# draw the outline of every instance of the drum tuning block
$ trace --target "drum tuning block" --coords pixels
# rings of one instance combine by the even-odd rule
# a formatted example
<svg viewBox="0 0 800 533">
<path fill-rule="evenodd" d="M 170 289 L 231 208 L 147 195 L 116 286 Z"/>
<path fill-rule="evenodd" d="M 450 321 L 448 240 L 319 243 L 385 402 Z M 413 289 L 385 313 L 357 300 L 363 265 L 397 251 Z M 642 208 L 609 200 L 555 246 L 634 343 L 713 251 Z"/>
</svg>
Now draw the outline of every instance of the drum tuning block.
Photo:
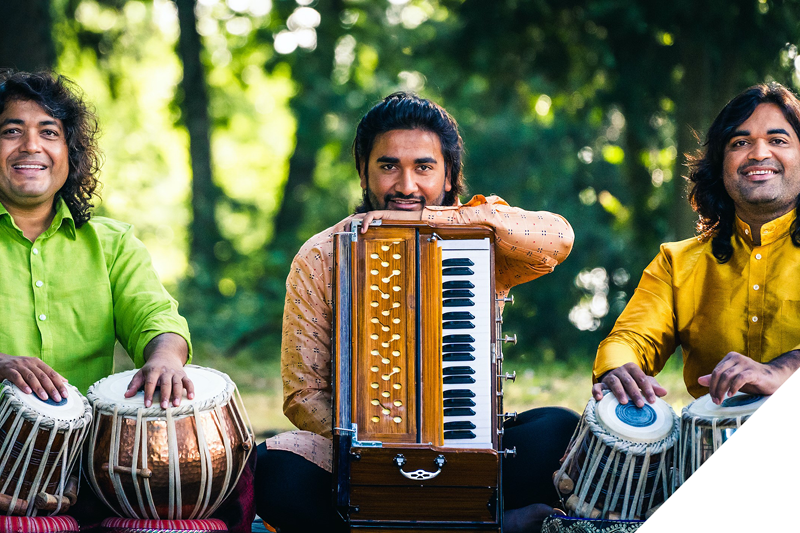
<svg viewBox="0 0 800 533">
<path fill-rule="evenodd" d="M 512 334 L 514 335 L 505 335 L 502 340 L 503 342 L 507 343 L 511 343 L 515 345 L 517 344 L 517 338 L 516 334 Z"/>
</svg>

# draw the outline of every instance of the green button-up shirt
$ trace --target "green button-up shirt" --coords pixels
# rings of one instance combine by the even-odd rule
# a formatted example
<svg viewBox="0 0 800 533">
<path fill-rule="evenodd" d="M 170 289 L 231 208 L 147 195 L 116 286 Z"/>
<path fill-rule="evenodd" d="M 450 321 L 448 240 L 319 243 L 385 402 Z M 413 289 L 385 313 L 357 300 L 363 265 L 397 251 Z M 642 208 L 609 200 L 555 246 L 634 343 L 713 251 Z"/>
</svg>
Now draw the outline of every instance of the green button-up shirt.
<svg viewBox="0 0 800 533">
<path fill-rule="evenodd" d="M 94 217 L 78 230 L 65 203 L 59 198 L 56 202 L 56 215 L 50 227 L 33 242 L 27 240 L 6 209 L 0 203 L 0 353 L 17 356 L 32 356 L 40 358 L 84 393 L 96 381 L 114 372 L 114 347 L 116 338 L 132 357 L 137 368 L 144 363 L 143 349 L 157 335 L 167 332 L 179 334 L 189 342 L 188 323 L 177 313 L 177 305 L 160 282 L 144 244 L 134 236 L 131 225 L 102 217 Z"/>
</svg>

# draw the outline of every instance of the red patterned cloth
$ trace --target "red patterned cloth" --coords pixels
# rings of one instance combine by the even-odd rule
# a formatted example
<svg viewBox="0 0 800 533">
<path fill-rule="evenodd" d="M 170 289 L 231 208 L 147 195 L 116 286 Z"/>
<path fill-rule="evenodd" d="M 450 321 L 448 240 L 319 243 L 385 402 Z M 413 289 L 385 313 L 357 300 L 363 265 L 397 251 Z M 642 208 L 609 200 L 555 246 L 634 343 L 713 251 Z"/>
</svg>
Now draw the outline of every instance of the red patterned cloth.
<svg viewBox="0 0 800 533">
<path fill-rule="evenodd" d="M 0 519 L 0 531 L 7 533 L 70 533 L 79 531 L 79 526 L 76 520 L 69 516 L 37 517 L 2 516 Z"/>
<path fill-rule="evenodd" d="M 186 520 L 148 520 L 115 517 L 102 520 L 101 527 L 109 529 L 121 529 L 143 531 L 229 531 L 226 525 L 222 520 L 214 519 Z"/>
</svg>

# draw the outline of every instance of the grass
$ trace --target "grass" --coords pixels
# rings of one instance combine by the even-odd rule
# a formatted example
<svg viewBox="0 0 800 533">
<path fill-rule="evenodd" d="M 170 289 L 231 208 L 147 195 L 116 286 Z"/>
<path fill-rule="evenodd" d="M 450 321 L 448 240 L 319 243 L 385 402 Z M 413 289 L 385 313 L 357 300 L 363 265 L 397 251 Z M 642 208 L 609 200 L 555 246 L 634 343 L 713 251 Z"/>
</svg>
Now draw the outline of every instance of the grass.
<svg viewBox="0 0 800 533">
<path fill-rule="evenodd" d="M 504 365 L 504 372 L 517 372 L 516 382 L 507 381 L 504 387 L 504 408 L 506 412 L 522 412 L 531 408 L 549 406 L 563 406 L 582 414 L 591 392 L 591 361 L 569 363 L 559 362 L 537 365 L 508 362 Z M 295 427 L 282 413 L 282 385 L 280 375 L 280 362 L 276 357 L 266 361 L 257 361 L 247 357 L 228 358 L 204 354 L 195 358 L 194 363 L 220 370 L 228 374 L 238 387 L 258 440 Z M 679 416 L 682 408 L 694 400 L 686 391 L 682 375 L 682 361 L 676 353 L 669 361 L 658 377 L 659 382 L 669 391 L 665 399 Z M 116 361 L 116 372 L 134 368 L 124 351 L 118 350 Z"/>
</svg>

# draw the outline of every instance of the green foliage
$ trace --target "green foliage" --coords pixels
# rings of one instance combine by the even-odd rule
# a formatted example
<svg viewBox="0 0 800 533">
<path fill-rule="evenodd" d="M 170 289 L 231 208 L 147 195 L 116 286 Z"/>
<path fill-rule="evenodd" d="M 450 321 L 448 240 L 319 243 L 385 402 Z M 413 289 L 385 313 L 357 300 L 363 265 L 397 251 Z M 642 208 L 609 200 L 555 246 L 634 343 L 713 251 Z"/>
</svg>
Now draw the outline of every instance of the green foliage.
<svg viewBox="0 0 800 533">
<path fill-rule="evenodd" d="M 749 84 L 769 79 L 796 84 L 798 42 L 798 0 L 736 0 L 714 3 L 679 0 L 668 4 L 633 0 L 554 1 L 538 0 L 199 0 L 195 11 L 203 45 L 209 95 L 215 182 L 223 193 L 216 214 L 222 236 L 213 249 L 222 266 L 219 273 L 195 272 L 187 260 L 190 168 L 177 87 L 181 75 L 175 53 L 177 21 L 170 0 L 56 0 L 59 69 L 77 79 L 97 106 L 106 133 L 103 142 L 107 155 L 103 212 L 136 223 L 162 274 L 174 287 L 186 277 L 207 275 L 209 290 L 182 284 L 180 298 L 201 350 L 231 355 L 242 352 L 259 359 L 278 356 L 285 276 L 292 256 L 304 240 L 346 216 L 361 196 L 350 150 L 356 122 L 373 103 L 395 89 L 414 90 L 443 104 L 460 123 L 466 146 L 466 174 L 471 192 L 500 195 L 513 205 L 563 214 L 574 226 L 577 242 L 570 258 L 552 274 L 513 290 L 518 304 L 507 308 L 504 329 L 525 334 L 507 355 L 522 364 L 588 360 L 631 294 L 641 272 L 662 241 L 691 236 L 693 218 L 686 205 L 682 153 L 698 148 L 690 128 L 702 131 L 726 101 Z"/>
</svg>

